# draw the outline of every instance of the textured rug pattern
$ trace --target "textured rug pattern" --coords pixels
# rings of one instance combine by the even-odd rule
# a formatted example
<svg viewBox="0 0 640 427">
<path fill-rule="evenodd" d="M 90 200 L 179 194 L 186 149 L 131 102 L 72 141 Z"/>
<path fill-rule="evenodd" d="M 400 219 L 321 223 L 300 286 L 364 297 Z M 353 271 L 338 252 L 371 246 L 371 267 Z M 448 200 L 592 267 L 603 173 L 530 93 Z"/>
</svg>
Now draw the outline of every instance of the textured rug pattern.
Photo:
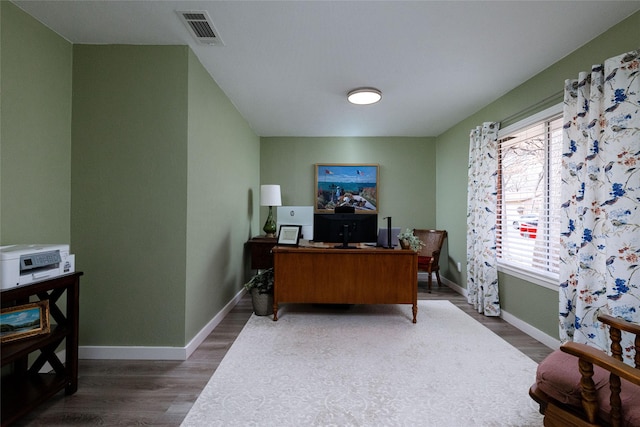
<svg viewBox="0 0 640 427">
<path fill-rule="evenodd" d="M 542 419 L 527 392 L 534 380 L 537 364 L 448 301 L 419 301 L 418 324 L 411 324 L 411 305 L 365 305 L 334 312 L 285 305 L 281 309 L 279 320 L 274 323 L 270 317 L 252 316 L 210 380 L 184 421 L 183 426 L 492 426 L 542 426 Z"/>
</svg>

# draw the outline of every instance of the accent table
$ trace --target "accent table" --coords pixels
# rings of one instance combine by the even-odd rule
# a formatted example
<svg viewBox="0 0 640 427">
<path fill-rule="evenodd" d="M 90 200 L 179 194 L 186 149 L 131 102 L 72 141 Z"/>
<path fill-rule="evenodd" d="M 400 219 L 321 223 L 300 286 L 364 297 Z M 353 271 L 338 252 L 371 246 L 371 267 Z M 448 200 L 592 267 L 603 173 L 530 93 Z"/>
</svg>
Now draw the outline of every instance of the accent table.
<svg viewBox="0 0 640 427">
<path fill-rule="evenodd" d="M 278 239 L 264 236 L 255 236 L 246 243 L 250 246 L 251 260 L 251 269 L 255 270 L 259 270 L 271 268 L 274 266 L 273 259 L 273 255 L 271 252 L 272 248 L 276 245 Z"/>
<path fill-rule="evenodd" d="M 36 297 L 40 300 L 48 300 L 52 324 L 50 333 L 26 338 L 2 344 L 2 366 L 13 365 L 12 372 L 2 377 L 1 421 L 3 426 L 9 425 L 38 405 L 64 388 L 66 395 L 76 393 L 78 386 L 79 282 L 82 271 L 47 280 L 3 290 L 0 295 L 3 308 L 23 304 Z M 59 360 L 56 351 L 64 340 L 65 362 Z M 48 362 L 53 369 L 46 374 L 39 371 Z M 65 304 L 60 307 L 58 301 L 66 292 Z M 29 357 L 30 353 L 40 354 L 33 360 Z"/>
</svg>

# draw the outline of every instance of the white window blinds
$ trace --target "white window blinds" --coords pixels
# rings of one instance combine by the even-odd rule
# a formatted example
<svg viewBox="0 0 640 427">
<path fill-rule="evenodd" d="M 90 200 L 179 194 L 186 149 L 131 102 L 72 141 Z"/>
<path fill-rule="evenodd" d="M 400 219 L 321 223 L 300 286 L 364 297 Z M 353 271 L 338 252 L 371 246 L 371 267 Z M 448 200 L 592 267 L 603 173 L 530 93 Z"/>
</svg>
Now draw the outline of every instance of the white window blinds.
<svg viewBox="0 0 640 427">
<path fill-rule="evenodd" d="M 560 186 L 560 168 L 562 141 L 562 115 L 557 114 L 531 123 L 521 128 L 509 131 L 518 125 L 512 126 L 499 136 L 498 208 L 496 229 L 497 237 L 497 253 L 500 263 L 552 278 L 557 278 L 558 268 Z"/>
</svg>

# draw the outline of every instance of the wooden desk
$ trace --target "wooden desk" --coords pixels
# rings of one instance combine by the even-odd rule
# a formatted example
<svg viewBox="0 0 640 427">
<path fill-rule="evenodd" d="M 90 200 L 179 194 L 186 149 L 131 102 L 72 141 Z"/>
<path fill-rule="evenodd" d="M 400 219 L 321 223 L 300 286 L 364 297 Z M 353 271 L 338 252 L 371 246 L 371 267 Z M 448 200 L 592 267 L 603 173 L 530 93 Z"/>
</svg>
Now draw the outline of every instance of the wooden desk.
<svg viewBox="0 0 640 427">
<path fill-rule="evenodd" d="M 273 248 L 275 280 L 274 287 L 274 321 L 277 320 L 278 304 L 283 302 L 298 303 L 369 304 L 413 304 L 413 323 L 416 323 L 417 307 L 417 253 L 411 250 L 365 247 L 357 249 L 341 249 L 313 247 L 295 247 L 277 246 Z"/>
</svg>

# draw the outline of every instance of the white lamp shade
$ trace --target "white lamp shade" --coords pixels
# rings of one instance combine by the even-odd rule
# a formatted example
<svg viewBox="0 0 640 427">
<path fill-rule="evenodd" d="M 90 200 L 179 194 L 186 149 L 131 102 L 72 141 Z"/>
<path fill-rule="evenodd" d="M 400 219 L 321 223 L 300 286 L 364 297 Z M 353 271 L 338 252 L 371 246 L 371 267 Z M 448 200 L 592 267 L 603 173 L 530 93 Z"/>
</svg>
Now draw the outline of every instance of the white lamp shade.
<svg viewBox="0 0 640 427">
<path fill-rule="evenodd" d="M 281 197 L 280 185 L 261 185 L 261 192 L 260 194 L 261 206 L 282 206 Z"/>
</svg>

